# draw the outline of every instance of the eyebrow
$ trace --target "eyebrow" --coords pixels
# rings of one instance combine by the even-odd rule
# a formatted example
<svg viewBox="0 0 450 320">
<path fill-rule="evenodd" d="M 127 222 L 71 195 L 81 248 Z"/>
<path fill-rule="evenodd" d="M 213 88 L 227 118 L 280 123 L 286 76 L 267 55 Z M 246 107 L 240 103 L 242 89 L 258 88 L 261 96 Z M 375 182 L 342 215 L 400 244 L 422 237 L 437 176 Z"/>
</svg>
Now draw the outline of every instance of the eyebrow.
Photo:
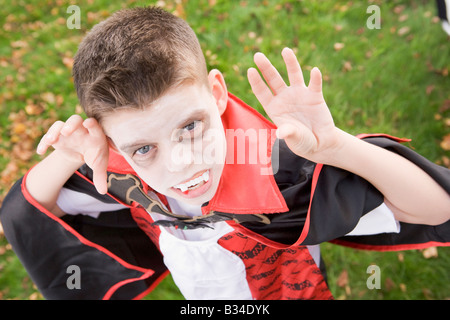
<svg viewBox="0 0 450 320">
<path fill-rule="evenodd" d="M 191 123 L 192 121 L 199 120 L 199 118 L 204 118 L 207 114 L 206 110 L 204 109 L 195 109 L 197 110 L 193 110 L 190 114 L 188 114 L 184 120 L 180 121 L 176 127 L 179 128 L 181 128 Z"/>
<path fill-rule="evenodd" d="M 152 143 L 150 143 L 143 141 L 137 141 L 139 142 L 134 142 L 122 145 L 119 149 L 123 151 L 128 154 L 134 153 L 136 150 L 147 145 L 152 145 Z"/>
<path fill-rule="evenodd" d="M 198 120 L 204 117 L 208 114 L 207 113 L 205 109 L 198 109 L 194 110 L 186 116 L 186 118 L 178 122 L 176 128 L 181 128 L 189 124 L 193 121 Z M 148 141 L 144 140 L 140 140 L 133 142 L 127 143 L 119 147 L 119 149 L 129 154 L 133 152 L 138 149 L 147 145 L 152 145 L 156 143 L 149 143 Z"/>
</svg>

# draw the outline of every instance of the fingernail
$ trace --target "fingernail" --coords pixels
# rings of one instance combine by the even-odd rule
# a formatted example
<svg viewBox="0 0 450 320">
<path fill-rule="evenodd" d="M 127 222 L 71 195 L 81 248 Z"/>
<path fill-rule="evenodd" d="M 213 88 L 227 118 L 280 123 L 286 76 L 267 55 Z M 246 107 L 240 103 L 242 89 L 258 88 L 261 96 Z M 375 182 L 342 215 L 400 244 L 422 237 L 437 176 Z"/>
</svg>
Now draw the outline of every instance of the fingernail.
<svg viewBox="0 0 450 320">
<path fill-rule="evenodd" d="M 38 144 L 36 151 L 38 154 L 42 154 L 43 152 L 43 146 L 40 144 Z"/>
</svg>

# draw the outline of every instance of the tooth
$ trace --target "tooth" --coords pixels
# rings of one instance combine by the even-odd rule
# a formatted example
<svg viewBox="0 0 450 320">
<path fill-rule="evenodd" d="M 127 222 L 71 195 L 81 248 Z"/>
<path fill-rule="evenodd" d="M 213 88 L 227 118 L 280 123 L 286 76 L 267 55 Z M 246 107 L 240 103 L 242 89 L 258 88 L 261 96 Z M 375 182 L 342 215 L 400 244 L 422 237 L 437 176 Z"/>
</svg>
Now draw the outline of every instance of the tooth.
<svg viewBox="0 0 450 320">
<path fill-rule="evenodd" d="M 197 185 L 202 182 L 207 182 L 209 179 L 209 170 L 206 171 L 200 176 L 187 182 L 182 184 L 176 185 L 174 187 L 179 189 L 183 192 L 184 192 L 190 188 Z"/>
</svg>

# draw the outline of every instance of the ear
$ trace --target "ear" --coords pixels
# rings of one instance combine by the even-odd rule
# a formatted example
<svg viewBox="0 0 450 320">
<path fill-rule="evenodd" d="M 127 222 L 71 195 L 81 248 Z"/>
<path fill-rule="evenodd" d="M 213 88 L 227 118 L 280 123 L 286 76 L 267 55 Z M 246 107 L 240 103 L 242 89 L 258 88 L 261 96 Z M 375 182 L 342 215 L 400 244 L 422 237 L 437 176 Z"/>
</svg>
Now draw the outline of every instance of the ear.
<svg viewBox="0 0 450 320">
<path fill-rule="evenodd" d="M 208 79 L 210 86 L 211 91 L 219 110 L 220 115 L 222 115 L 226 109 L 227 104 L 228 100 L 228 93 L 225 81 L 223 75 L 218 69 L 214 69 L 209 72 Z"/>
</svg>

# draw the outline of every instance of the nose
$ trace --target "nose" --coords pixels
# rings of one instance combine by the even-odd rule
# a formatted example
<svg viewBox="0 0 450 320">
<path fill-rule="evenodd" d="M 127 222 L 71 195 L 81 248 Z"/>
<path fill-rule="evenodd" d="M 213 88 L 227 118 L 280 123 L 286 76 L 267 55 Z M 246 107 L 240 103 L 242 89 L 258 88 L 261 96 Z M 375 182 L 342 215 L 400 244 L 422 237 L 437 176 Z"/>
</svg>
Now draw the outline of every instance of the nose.
<svg viewBox="0 0 450 320">
<path fill-rule="evenodd" d="M 190 146 L 186 144 L 180 143 L 174 143 L 167 147 L 163 161 L 166 168 L 169 172 L 173 173 L 177 172 L 181 172 L 185 170 L 191 166 L 194 162 L 194 156 Z"/>
</svg>

